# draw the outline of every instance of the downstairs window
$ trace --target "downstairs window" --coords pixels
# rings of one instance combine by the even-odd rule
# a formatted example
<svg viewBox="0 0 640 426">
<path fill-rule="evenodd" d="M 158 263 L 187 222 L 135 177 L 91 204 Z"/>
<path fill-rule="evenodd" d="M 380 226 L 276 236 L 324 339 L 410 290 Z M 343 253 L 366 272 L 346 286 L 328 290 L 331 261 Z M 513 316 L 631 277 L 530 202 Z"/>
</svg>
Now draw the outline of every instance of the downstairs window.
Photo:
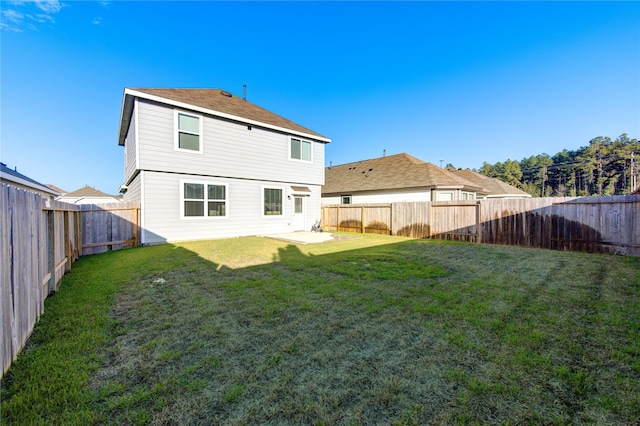
<svg viewBox="0 0 640 426">
<path fill-rule="evenodd" d="M 196 183 L 188 183 L 184 182 L 182 190 L 183 208 L 183 217 L 227 217 L 227 185 Z"/>
</svg>

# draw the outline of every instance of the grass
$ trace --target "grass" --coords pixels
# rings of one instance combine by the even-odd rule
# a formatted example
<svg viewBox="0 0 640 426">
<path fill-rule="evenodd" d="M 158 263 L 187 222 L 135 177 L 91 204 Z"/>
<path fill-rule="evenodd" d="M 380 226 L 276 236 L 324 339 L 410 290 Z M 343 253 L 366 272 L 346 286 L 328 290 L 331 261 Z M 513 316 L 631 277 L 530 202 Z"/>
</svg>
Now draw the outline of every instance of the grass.
<svg viewBox="0 0 640 426">
<path fill-rule="evenodd" d="M 638 424 L 640 414 L 640 259 L 611 256 L 366 235 L 362 238 L 326 244 L 301 246 L 264 238 L 243 238 L 138 248 L 82 258 L 64 279 L 59 293 L 46 301 L 45 312 L 22 354 L 3 379 L 1 391 L 2 424 L 438 424 Z"/>
</svg>

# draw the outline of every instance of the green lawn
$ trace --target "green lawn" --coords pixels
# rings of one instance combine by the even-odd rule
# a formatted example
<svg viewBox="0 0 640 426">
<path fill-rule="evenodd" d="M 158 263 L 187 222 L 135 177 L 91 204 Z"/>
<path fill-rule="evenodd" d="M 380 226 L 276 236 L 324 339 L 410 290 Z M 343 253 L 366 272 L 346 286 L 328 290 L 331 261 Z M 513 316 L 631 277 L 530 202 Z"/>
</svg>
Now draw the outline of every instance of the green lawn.
<svg viewBox="0 0 640 426">
<path fill-rule="evenodd" d="M 137 248 L 81 258 L 64 279 L 59 292 L 45 302 L 45 311 L 24 351 L 1 383 L 2 424 L 467 424 L 639 424 L 640 415 L 640 259 L 612 256 L 367 235 L 351 240 L 304 246 L 263 238 L 242 238 Z"/>
</svg>

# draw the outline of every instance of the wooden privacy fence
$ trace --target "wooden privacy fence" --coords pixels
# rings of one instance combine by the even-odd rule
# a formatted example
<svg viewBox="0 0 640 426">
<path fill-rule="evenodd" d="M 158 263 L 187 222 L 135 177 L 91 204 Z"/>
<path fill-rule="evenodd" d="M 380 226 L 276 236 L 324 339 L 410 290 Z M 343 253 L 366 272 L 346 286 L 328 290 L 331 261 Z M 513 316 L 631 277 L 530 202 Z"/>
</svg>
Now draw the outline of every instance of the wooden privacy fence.
<svg viewBox="0 0 640 426">
<path fill-rule="evenodd" d="M 56 291 L 63 276 L 80 256 L 119 248 L 136 246 L 139 233 L 139 207 L 137 203 L 99 206 L 91 205 L 72 205 L 44 198 L 39 194 L 1 183 L 0 204 L 0 314 L 2 321 L 0 329 L 0 360 L 4 374 L 26 342 L 37 319 L 44 310 L 44 301 L 48 295 Z"/>
<path fill-rule="evenodd" d="M 322 218 L 323 230 L 334 231 L 370 232 L 423 238 L 433 238 L 565 250 L 610 253 L 634 256 L 640 256 L 640 195 L 623 196 L 566 198 L 494 199 L 466 201 L 427 202 L 408 202 L 368 205 L 326 205 L 322 207 Z"/>
<path fill-rule="evenodd" d="M 366 205 L 331 205 L 322 207 L 322 226 L 324 230 L 331 231 L 360 232 L 362 233 L 391 234 L 391 204 L 368 204 Z"/>
</svg>

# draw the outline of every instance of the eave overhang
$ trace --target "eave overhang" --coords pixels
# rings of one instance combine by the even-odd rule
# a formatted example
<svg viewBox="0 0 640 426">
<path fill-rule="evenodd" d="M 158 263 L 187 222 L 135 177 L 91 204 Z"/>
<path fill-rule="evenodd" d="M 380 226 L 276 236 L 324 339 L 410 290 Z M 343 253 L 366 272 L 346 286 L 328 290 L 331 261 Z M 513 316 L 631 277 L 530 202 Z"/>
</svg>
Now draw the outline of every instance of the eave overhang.
<svg viewBox="0 0 640 426">
<path fill-rule="evenodd" d="M 226 119 L 268 129 L 317 141 L 326 143 L 330 143 L 331 139 L 270 124 L 201 107 L 142 92 L 127 88 L 124 92 L 123 102 L 121 110 L 118 144 L 124 146 L 133 110 L 134 99 L 139 98 L 180 108 Z"/>
</svg>

